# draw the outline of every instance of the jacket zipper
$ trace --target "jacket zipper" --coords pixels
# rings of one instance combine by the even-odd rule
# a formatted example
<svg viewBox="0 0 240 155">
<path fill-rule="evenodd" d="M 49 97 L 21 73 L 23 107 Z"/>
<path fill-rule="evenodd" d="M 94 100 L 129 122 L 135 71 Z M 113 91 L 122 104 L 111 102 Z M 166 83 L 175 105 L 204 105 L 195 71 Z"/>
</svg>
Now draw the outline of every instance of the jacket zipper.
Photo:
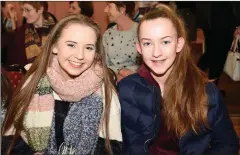
<svg viewBox="0 0 240 155">
<path fill-rule="evenodd" d="M 145 143 L 144 143 L 144 152 L 146 152 L 147 154 L 148 150 L 146 149 L 146 143 L 147 143 L 153 139 L 154 139 L 155 136 L 155 130 L 154 129 L 155 120 L 156 120 L 156 114 L 154 114 L 154 119 L 153 119 L 153 132 L 154 132 L 152 137 L 149 139 L 145 141 Z M 156 103 L 154 102 L 155 100 L 153 96 L 153 110 L 154 110 L 154 104 Z M 154 86 L 152 86 L 153 89 L 152 90 L 153 90 L 153 94 L 154 94 Z M 154 96 L 154 95 L 153 95 Z"/>
<path fill-rule="evenodd" d="M 179 142 L 179 149 L 180 155 L 183 155 L 181 147 L 181 143 L 182 137 L 180 137 Z"/>
<path fill-rule="evenodd" d="M 155 135 L 155 131 L 153 128 L 154 133 L 152 137 L 149 139 L 145 141 L 144 146 L 144 150 L 147 154 L 148 149 L 147 151 L 146 147 L 146 143 L 152 140 L 153 138 L 154 140 Z M 155 113 L 154 118 L 153 124 L 155 123 L 156 115 Z M 154 129 L 154 125 L 153 126 Z"/>
</svg>

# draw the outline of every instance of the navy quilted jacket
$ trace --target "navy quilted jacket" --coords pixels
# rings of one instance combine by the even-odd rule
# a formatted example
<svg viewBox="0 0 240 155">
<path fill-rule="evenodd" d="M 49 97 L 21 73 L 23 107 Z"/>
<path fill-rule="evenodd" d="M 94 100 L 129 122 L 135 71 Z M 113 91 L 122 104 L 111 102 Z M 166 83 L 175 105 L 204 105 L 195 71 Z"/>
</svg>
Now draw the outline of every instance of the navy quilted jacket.
<svg viewBox="0 0 240 155">
<path fill-rule="evenodd" d="M 125 78 L 119 82 L 118 89 L 122 112 L 121 117 L 122 124 L 123 146 L 124 155 L 148 155 L 148 149 L 151 144 L 159 134 L 159 128 L 161 127 L 160 116 L 160 89 L 141 76 L 137 73 L 136 73 Z M 234 129 L 222 97 L 219 91 L 213 83 L 207 83 L 206 88 L 209 101 L 208 119 L 211 129 L 212 130 L 203 130 L 197 135 L 190 131 L 179 140 L 180 155 L 237 155 L 239 147 L 239 140 Z"/>
</svg>

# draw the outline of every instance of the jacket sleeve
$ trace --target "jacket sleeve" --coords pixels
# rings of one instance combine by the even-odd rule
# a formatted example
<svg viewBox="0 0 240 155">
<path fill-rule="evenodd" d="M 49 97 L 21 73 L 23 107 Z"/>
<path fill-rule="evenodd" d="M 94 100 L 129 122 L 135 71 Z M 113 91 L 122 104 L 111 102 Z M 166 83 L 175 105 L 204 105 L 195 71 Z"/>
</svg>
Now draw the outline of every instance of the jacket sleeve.
<svg viewBox="0 0 240 155">
<path fill-rule="evenodd" d="M 211 93 L 212 96 L 209 96 L 211 101 L 215 104 L 217 105 L 216 110 L 213 117 L 214 117 L 212 124 L 212 130 L 211 149 L 205 154 L 210 155 L 238 155 L 239 145 L 239 139 L 237 136 L 227 110 L 226 106 L 223 101 L 223 98 L 218 89 L 214 86 L 213 85 L 213 90 Z"/>
<path fill-rule="evenodd" d="M 139 108 L 133 96 L 133 91 L 135 86 L 134 81 L 124 79 L 123 78 L 118 85 L 118 90 L 121 108 L 121 122 L 122 126 L 123 146 L 123 155 L 145 155 L 148 153 L 144 151 L 145 142 L 148 136 L 142 131 L 143 129 L 141 122 L 141 114 L 143 112 Z"/>
</svg>

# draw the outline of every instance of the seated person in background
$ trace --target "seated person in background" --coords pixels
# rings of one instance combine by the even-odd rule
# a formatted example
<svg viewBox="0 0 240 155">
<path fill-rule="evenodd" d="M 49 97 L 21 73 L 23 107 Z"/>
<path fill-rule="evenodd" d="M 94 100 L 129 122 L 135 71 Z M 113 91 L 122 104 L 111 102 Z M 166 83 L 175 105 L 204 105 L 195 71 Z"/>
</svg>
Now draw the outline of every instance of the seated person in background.
<svg viewBox="0 0 240 155">
<path fill-rule="evenodd" d="M 135 4 L 134 3 L 135 6 L 133 10 L 132 17 L 131 15 L 132 20 L 138 23 L 143 16 L 140 14 L 139 7 L 139 2 L 134 2 Z M 114 22 L 112 22 L 108 24 L 107 29 L 112 27 L 113 26 L 117 24 Z"/>
<path fill-rule="evenodd" d="M 2 11 L 1 9 L 2 17 L 1 22 L 2 22 L 4 27 L 7 32 L 11 32 L 15 30 L 17 26 L 17 16 L 16 11 L 13 5 L 11 4 L 6 5 L 6 3 L 7 2 L 1 1 L 1 7 Z"/>
<path fill-rule="evenodd" d="M 142 55 L 144 63 L 136 74 L 131 75 L 121 80 L 118 84 L 119 97 L 122 111 L 121 115 L 123 142 L 123 154 L 134 155 L 175 155 L 179 154 L 184 155 L 237 155 L 239 148 L 239 140 L 234 129 L 222 96 L 219 90 L 213 82 L 208 80 L 205 74 L 198 69 L 191 57 L 189 44 L 187 40 L 187 35 L 183 20 L 179 16 L 176 12 L 166 5 L 160 4 L 159 8 L 146 14 L 139 23 L 138 32 L 138 42 L 136 46 L 139 53 Z"/>
<path fill-rule="evenodd" d="M 67 155 L 73 154 L 78 155 L 90 155 L 121 154 L 121 145 L 122 139 L 120 119 L 120 103 L 115 89 L 110 80 L 110 76 L 105 61 L 105 55 L 102 49 L 101 34 L 100 27 L 88 17 L 77 14 L 70 15 L 60 20 L 52 30 L 46 43 L 43 50 L 33 63 L 25 78 L 16 91 L 10 103 L 2 128 L 2 135 L 6 136 L 13 135 L 13 139 L 8 149 L 8 154 L 14 154 L 15 151 L 19 155 L 34 154 L 58 155 L 56 154 Z M 22 154 L 18 151 L 24 152 Z"/>
<path fill-rule="evenodd" d="M 80 14 L 84 15 L 88 17 L 92 17 L 94 13 L 93 7 L 93 3 L 89 1 L 70 1 L 69 4 L 69 13 L 72 14 Z"/>
<path fill-rule="evenodd" d="M 40 54 L 42 50 L 42 46 L 46 43 L 48 35 L 51 29 L 55 24 L 55 22 L 47 13 L 46 15 L 46 10 L 44 10 L 44 3 L 46 3 L 47 2 L 39 1 L 23 1 L 21 2 L 20 3 L 22 12 L 27 21 L 27 24 L 22 25 L 21 27 L 17 28 L 13 42 L 11 47 L 9 48 L 8 53 L 7 64 L 10 65 L 15 64 L 19 64 L 20 66 L 24 66 L 29 63 L 32 63 L 35 58 Z"/>
<path fill-rule="evenodd" d="M 104 11 L 108 15 L 109 21 L 114 22 L 117 24 L 104 32 L 103 37 L 103 44 L 106 54 L 106 59 L 108 67 L 117 75 L 118 81 L 122 79 L 121 78 L 136 72 L 139 66 L 137 62 L 139 55 L 136 50 L 135 43 L 136 45 L 137 39 L 137 26 L 138 24 L 131 19 L 132 14 L 132 10 L 134 7 L 134 2 L 129 2 L 125 1 L 123 2 L 118 1 L 114 2 L 107 2 L 107 5 Z"/>
<path fill-rule="evenodd" d="M 56 24 L 57 22 L 57 18 L 50 12 L 48 12 L 48 2 L 45 1 L 43 4 L 44 10 L 47 10 L 45 11 L 46 15 L 50 16 L 54 21 Z M 26 18 L 23 18 L 23 24 L 24 24 L 28 23 L 26 22 Z"/>
</svg>

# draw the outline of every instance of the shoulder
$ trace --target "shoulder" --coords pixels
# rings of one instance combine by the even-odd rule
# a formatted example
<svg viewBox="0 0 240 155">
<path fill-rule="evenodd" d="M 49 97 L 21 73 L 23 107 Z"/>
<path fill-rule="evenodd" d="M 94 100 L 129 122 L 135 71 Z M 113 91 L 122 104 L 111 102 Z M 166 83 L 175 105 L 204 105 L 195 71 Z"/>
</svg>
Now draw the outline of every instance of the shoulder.
<svg viewBox="0 0 240 155">
<path fill-rule="evenodd" d="M 26 27 L 23 25 L 21 26 L 16 28 L 15 33 L 14 34 L 18 37 L 24 37 L 25 33 L 25 31 Z M 22 40 L 22 39 L 21 38 L 21 40 Z"/>
<path fill-rule="evenodd" d="M 223 103 L 223 98 L 219 90 L 215 84 L 211 82 L 210 82 L 206 84 L 206 92 L 208 99 L 209 106 L 218 106 L 219 103 Z"/>
<path fill-rule="evenodd" d="M 24 25 L 20 26 L 16 28 L 16 32 L 20 31 L 24 31 L 27 27 L 27 25 Z"/>
<path fill-rule="evenodd" d="M 107 37 L 113 35 L 113 32 L 115 32 L 115 29 L 116 25 L 113 26 L 109 28 L 104 32 L 103 37 Z"/>
<path fill-rule="evenodd" d="M 227 116 L 228 114 L 227 108 L 225 103 L 224 105 L 224 100 L 218 88 L 217 87 L 214 83 L 207 83 L 206 87 L 206 91 L 208 99 L 208 120 L 210 124 L 214 125 L 216 122 L 216 120 L 218 120 L 222 118 L 223 116 Z"/>
<path fill-rule="evenodd" d="M 133 26 L 133 30 L 136 31 L 138 27 L 139 24 L 136 22 L 134 22 Z"/>
<path fill-rule="evenodd" d="M 123 88 L 121 87 L 127 86 L 129 88 L 133 88 L 134 86 L 140 84 L 138 85 L 144 84 L 142 85 L 147 85 L 146 80 L 137 73 L 135 73 L 133 74 L 128 76 L 122 79 L 118 84 L 118 88 Z"/>
<path fill-rule="evenodd" d="M 138 94 L 141 93 L 145 95 L 151 93 L 152 93 L 152 86 L 145 78 L 141 77 L 138 73 L 134 73 L 134 74 L 128 76 L 123 79 L 118 83 L 117 88 L 120 100 L 123 98 L 127 97 L 134 96 L 134 94 Z"/>
</svg>

